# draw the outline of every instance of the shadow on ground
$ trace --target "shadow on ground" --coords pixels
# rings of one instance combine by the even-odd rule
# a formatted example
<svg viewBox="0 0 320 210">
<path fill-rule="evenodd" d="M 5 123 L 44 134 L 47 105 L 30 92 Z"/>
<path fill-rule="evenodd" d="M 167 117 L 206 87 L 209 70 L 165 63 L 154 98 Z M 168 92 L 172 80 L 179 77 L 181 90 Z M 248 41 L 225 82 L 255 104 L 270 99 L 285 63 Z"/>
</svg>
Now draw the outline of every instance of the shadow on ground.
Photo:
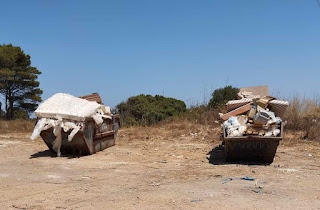
<svg viewBox="0 0 320 210">
<path fill-rule="evenodd" d="M 49 151 L 51 150 L 44 150 L 46 151 L 42 151 L 32 154 L 30 157 L 30 159 L 44 157 L 54 157 L 54 155 Z"/>
<path fill-rule="evenodd" d="M 252 165 L 269 165 L 271 164 L 263 161 L 239 161 L 227 162 L 226 159 L 225 153 L 225 149 L 224 145 L 220 144 L 207 153 L 208 157 L 206 158 L 208 159 L 210 164 L 217 165 L 226 165 L 233 164 Z"/>
<path fill-rule="evenodd" d="M 226 161 L 224 147 L 223 145 L 219 145 L 215 147 L 212 150 L 207 153 L 207 155 L 209 155 L 207 159 L 209 160 L 209 163 L 216 165 L 220 165 L 231 164 L 227 162 Z"/>
<path fill-rule="evenodd" d="M 57 155 L 49 150 L 44 150 L 46 151 L 42 151 L 32 154 L 29 159 L 39 158 L 44 157 L 53 157 L 53 158 L 57 157 Z M 68 155 L 68 154 L 66 155 L 61 155 L 61 157 L 65 157 L 69 159 L 84 157 L 82 156 Z"/>
</svg>

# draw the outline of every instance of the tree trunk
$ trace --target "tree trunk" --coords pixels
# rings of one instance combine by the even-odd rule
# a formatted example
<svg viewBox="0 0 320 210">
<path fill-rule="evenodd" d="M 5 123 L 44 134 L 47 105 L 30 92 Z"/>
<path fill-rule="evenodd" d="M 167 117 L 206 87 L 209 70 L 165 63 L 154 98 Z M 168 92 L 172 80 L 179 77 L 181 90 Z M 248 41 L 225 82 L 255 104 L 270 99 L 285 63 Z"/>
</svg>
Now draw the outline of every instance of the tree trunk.
<svg viewBox="0 0 320 210">
<path fill-rule="evenodd" d="M 7 120 L 9 120 L 9 113 L 8 100 L 8 91 L 6 94 L 5 103 L 6 117 Z"/>
<path fill-rule="evenodd" d="M 13 101 L 13 97 L 11 97 L 10 104 L 10 120 L 13 120 L 14 118 L 14 112 Z"/>
<path fill-rule="evenodd" d="M 14 108 L 13 110 L 14 99 L 13 101 L 14 97 L 12 95 L 11 91 L 9 88 L 8 93 L 6 97 L 6 111 L 7 120 L 13 120 L 14 118 Z"/>
</svg>

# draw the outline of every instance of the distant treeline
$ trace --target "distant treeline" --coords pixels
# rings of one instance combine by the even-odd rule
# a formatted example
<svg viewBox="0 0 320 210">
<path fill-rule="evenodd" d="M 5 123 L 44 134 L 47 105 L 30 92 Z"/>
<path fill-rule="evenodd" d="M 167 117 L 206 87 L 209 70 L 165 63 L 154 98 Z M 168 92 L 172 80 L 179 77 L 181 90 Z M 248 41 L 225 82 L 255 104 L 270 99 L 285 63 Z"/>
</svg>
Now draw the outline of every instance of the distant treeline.
<svg viewBox="0 0 320 210">
<path fill-rule="evenodd" d="M 181 114 L 187 112 L 186 104 L 182 101 L 177 99 L 164 97 L 159 95 L 154 96 L 141 94 L 141 95 L 130 97 L 126 101 L 122 102 L 116 106 L 116 111 L 120 114 L 121 118 L 122 125 L 126 126 L 139 125 L 151 125 L 156 124 L 170 117 L 179 115 L 182 116 Z M 229 100 L 236 99 L 238 89 L 231 86 L 227 86 L 216 90 L 212 93 L 212 97 L 209 103 L 201 106 L 207 109 L 215 109 Z M 194 110 L 190 112 L 194 116 Z M 186 114 L 182 115 L 186 117 Z"/>
</svg>

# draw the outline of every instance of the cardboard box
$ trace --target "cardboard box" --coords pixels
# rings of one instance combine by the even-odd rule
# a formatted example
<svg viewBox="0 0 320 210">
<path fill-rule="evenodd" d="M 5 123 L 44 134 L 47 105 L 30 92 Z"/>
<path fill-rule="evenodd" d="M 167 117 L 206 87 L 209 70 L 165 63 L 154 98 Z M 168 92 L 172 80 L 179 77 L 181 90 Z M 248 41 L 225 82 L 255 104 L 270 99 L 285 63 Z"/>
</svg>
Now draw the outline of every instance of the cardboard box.
<svg viewBox="0 0 320 210">
<path fill-rule="evenodd" d="M 260 98 L 260 99 L 256 101 L 256 104 L 261 107 L 265 109 L 268 105 L 269 100 Z"/>
<path fill-rule="evenodd" d="M 239 93 L 246 92 L 251 92 L 253 96 L 258 96 L 262 97 L 270 95 L 269 94 L 269 87 L 267 86 L 255 86 L 251 87 L 246 87 L 240 88 L 240 89 Z"/>
</svg>

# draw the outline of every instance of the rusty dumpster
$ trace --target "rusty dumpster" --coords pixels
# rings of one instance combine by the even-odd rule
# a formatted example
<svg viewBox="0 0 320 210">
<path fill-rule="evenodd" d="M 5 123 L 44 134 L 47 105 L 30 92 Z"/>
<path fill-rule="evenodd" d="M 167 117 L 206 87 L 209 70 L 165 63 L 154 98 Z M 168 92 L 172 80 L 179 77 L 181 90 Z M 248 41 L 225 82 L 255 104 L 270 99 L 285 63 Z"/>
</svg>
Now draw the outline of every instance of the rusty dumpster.
<svg viewBox="0 0 320 210">
<path fill-rule="evenodd" d="M 117 134 L 120 124 L 119 115 L 113 115 L 111 119 L 105 119 L 102 125 L 96 125 L 93 120 L 89 118 L 85 120 L 83 128 L 73 137 L 72 141 L 68 141 L 68 135 L 71 133 L 62 131 L 61 152 L 62 155 L 72 154 L 73 155 L 90 155 L 107 148 L 115 145 Z M 53 133 L 53 128 L 42 131 L 40 135 L 43 140 L 46 144 L 52 153 L 56 153 L 53 148 L 54 140 L 55 142 L 56 137 Z M 101 129 L 102 126 L 106 129 Z"/>
<path fill-rule="evenodd" d="M 227 137 L 226 130 L 224 126 L 222 128 L 222 138 L 225 150 L 225 156 L 227 162 L 235 162 L 240 161 L 259 162 L 272 163 L 274 159 L 279 143 L 283 138 L 283 123 L 281 123 L 280 128 L 280 134 L 276 137 L 269 137 L 256 135 L 252 135 L 232 137 Z"/>
<path fill-rule="evenodd" d="M 35 112 L 35 114 L 38 118 L 35 128 L 30 138 L 34 141 L 39 134 L 48 147 L 50 151 L 57 154 L 57 156 L 70 154 L 77 155 L 90 155 L 115 145 L 116 138 L 120 125 L 120 120 L 119 115 L 112 114 L 110 108 L 103 104 L 100 97 L 97 93 L 90 95 L 79 97 L 75 97 L 69 94 L 61 93 L 57 93 L 42 103 Z"/>
</svg>

